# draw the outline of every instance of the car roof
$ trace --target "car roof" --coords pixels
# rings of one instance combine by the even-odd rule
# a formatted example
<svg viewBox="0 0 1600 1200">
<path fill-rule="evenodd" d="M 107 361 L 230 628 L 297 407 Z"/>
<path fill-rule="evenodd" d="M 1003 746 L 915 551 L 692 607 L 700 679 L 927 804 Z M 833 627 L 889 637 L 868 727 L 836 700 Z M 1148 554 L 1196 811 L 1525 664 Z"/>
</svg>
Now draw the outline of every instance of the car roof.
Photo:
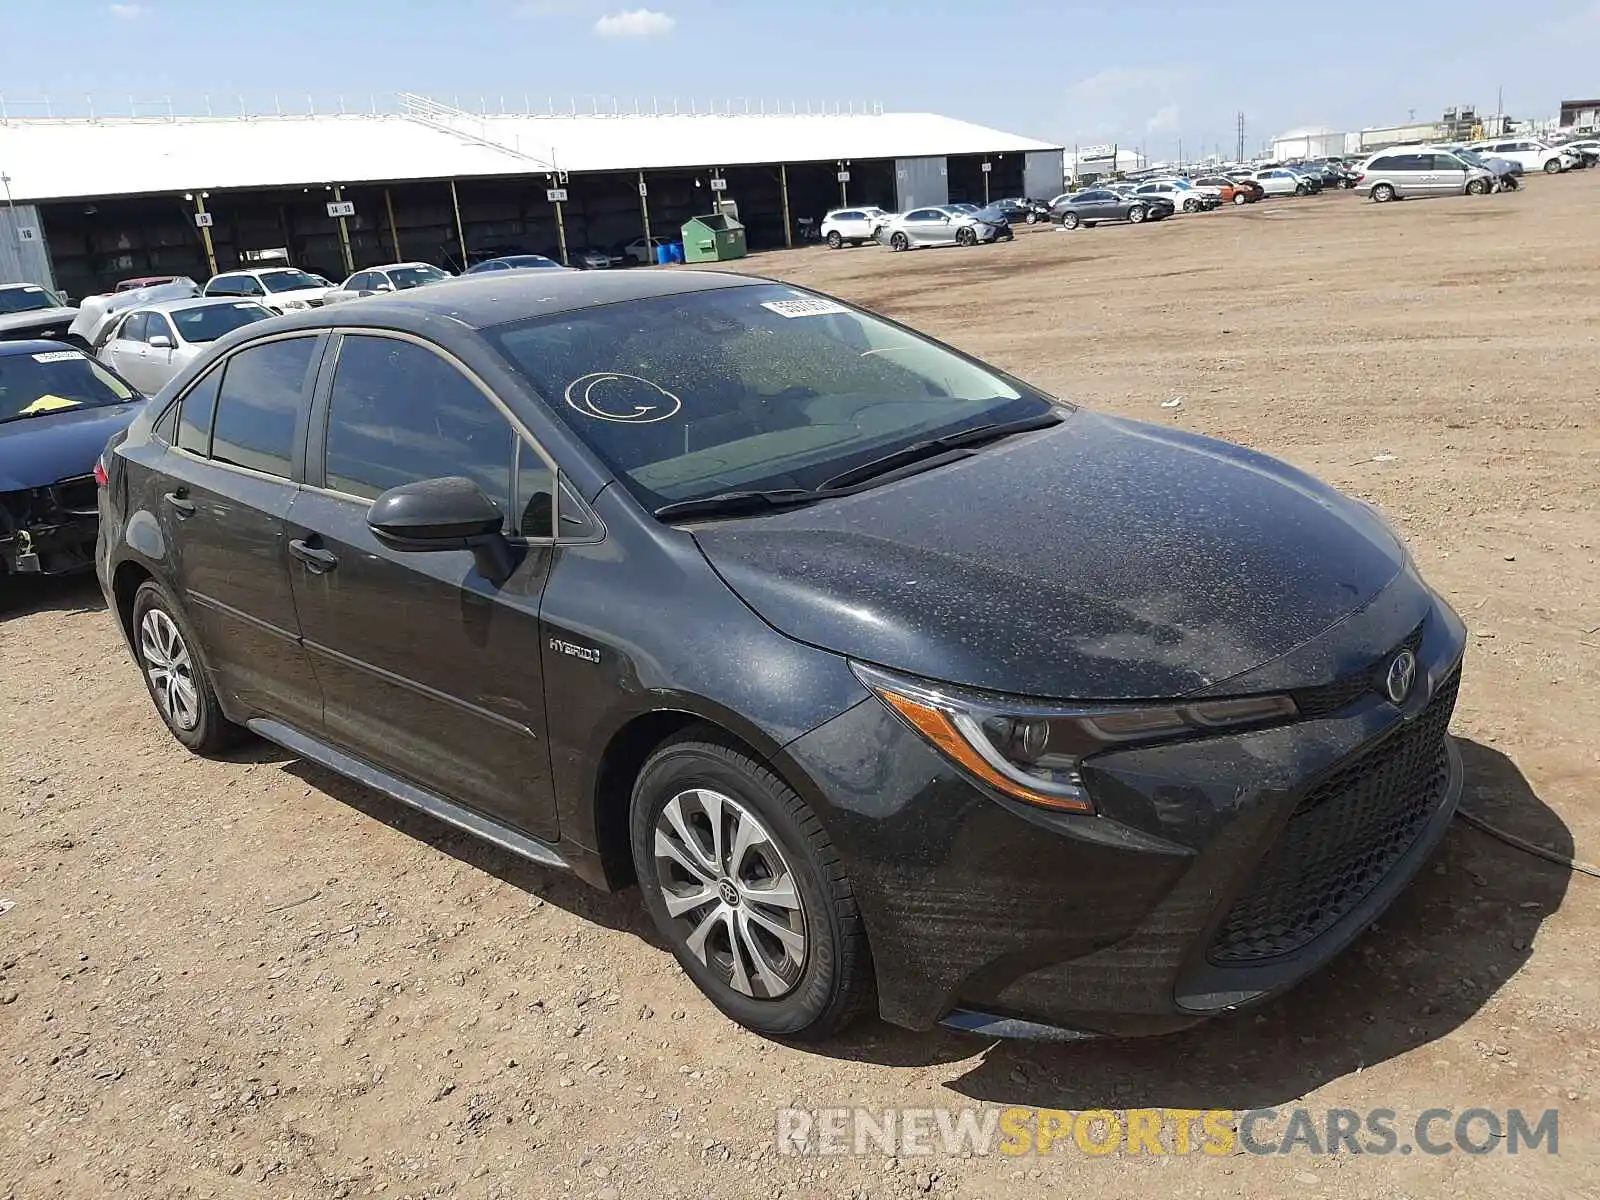
<svg viewBox="0 0 1600 1200">
<path fill-rule="evenodd" d="M 22 339 L 20 340 L 0 341 L 0 358 L 52 352 L 69 351 L 82 352 L 79 348 L 60 341 L 43 339 Z"/>
<path fill-rule="evenodd" d="M 457 277 L 428 287 L 366 298 L 359 304 L 335 305 L 301 312 L 274 321 L 275 330 L 365 326 L 382 328 L 394 325 L 405 327 L 439 317 L 476 330 L 534 317 L 635 300 L 770 283 L 764 278 L 730 273 L 694 270 L 677 272 L 616 271 L 612 272 L 546 271 L 491 273 Z"/>
<path fill-rule="evenodd" d="M 233 296 L 227 297 L 192 297 L 153 301 L 148 303 L 131 305 L 126 311 L 130 313 L 141 312 L 168 312 L 205 307 L 231 307 L 243 304 L 251 304 L 257 307 L 264 307 L 250 299 Z"/>
<path fill-rule="evenodd" d="M 379 271 L 403 268 L 418 267 L 430 267 L 434 264 L 418 261 L 406 261 L 377 264 L 359 269 L 351 274 L 358 274 L 368 271 Z"/>
</svg>

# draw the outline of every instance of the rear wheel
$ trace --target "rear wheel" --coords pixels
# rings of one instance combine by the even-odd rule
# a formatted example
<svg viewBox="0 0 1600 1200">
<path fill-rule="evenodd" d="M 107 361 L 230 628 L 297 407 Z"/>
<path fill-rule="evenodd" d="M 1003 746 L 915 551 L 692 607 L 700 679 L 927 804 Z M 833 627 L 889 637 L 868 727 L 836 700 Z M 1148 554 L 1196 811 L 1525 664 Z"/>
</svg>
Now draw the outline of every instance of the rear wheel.
<svg viewBox="0 0 1600 1200">
<path fill-rule="evenodd" d="M 843 239 L 841 235 L 836 229 L 829 232 L 826 238 L 827 245 L 832 249 L 836 250 L 842 247 L 843 243 Z"/>
<path fill-rule="evenodd" d="M 1062 228 L 1069 230 L 1076 230 L 1082 223 L 1081 219 L 1077 213 L 1068 212 L 1062 216 Z"/>
<path fill-rule="evenodd" d="M 1129 211 L 1127 220 L 1132 223 L 1136 224 L 1145 222 L 1147 211 L 1145 207 L 1141 205 L 1134 205 Z"/>
<path fill-rule="evenodd" d="M 764 1034 L 815 1039 L 835 1033 L 865 1010 L 873 989 L 866 934 L 848 878 L 819 820 L 799 796 L 763 764 L 704 730 L 658 749 L 641 771 L 633 791 L 630 823 L 633 858 L 646 909 L 685 972 L 721 1011 L 742 1025 Z"/>
<path fill-rule="evenodd" d="M 137 658 L 153 702 L 172 735 L 190 750 L 203 755 L 219 754 L 240 742 L 244 731 L 224 716 L 207 672 L 194 651 L 195 640 L 191 628 L 169 593 L 153 580 L 146 580 L 134 594 L 132 629 Z"/>
<path fill-rule="evenodd" d="M 893 251 L 903 251 L 908 250 L 910 245 L 908 237 L 905 233 L 896 231 L 891 237 L 890 242 L 890 246 Z"/>
<path fill-rule="evenodd" d="M 1380 203 L 1386 203 L 1396 199 L 1395 189 L 1390 184 L 1379 184 L 1373 187 L 1371 194 L 1373 201 Z"/>
</svg>

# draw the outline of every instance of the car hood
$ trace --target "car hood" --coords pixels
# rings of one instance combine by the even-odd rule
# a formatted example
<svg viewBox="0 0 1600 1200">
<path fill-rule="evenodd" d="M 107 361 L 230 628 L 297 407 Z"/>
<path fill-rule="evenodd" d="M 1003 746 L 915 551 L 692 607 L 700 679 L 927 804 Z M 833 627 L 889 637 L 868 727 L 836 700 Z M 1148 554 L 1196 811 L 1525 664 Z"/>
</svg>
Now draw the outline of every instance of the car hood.
<svg viewBox="0 0 1600 1200">
<path fill-rule="evenodd" d="M 62 479 L 89 474 L 110 437 L 126 428 L 145 406 L 142 400 L 109 406 L 63 410 L 42 416 L 0 423 L 0 493 L 50 485 Z"/>
<path fill-rule="evenodd" d="M 76 307 L 50 307 L 0 315 L 0 334 L 59 326 L 68 328 L 80 312 Z"/>
<path fill-rule="evenodd" d="M 1306 642 L 1367 603 L 1405 568 L 1405 552 L 1373 511 L 1292 467 L 1252 451 L 1185 433 L 1080 411 L 1053 429 L 1004 442 L 964 460 L 842 499 L 762 517 L 701 524 L 693 533 L 702 551 L 727 584 L 767 623 L 797 640 L 927 678 L 1014 694 L 1063 699 L 1135 699 L 1189 694 L 1255 668 Z"/>
</svg>

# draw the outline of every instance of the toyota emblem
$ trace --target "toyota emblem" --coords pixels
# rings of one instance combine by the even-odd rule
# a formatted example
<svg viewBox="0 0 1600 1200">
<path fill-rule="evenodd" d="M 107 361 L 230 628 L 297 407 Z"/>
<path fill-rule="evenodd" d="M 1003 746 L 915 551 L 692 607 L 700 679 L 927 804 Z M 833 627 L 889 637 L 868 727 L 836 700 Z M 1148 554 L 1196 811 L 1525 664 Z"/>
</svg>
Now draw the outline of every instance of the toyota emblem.
<svg viewBox="0 0 1600 1200">
<path fill-rule="evenodd" d="M 1387 696 L 1396 705 L 1403 704 L 1411 692 L 1415 681 L 1417 669 L 1417 659 L 1411 650 L 1402 650 L 1391 662 L 1387 670 L 1385 686 Z"/>
</svg>

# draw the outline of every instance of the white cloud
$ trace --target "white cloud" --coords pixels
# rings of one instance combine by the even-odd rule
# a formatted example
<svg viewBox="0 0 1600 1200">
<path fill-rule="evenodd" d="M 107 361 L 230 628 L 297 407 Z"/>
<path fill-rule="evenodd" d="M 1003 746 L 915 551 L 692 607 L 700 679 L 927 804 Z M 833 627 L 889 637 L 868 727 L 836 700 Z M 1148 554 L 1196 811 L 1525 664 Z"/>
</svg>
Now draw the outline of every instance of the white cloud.
<svg viewBox="0 0 1600 1200">
<path fill-rule="evenodd" d="M 1062 118 L 1076 137 L 1111 140 L 1139 133 L 1149 135 L 1178 133 L 1182 115 L 1180 101 L 1196 80 L 1190 69 L 1154 66 L 1110 67 L 1068 86 Z"/>
<path fill-rule="evenodd" d="M 132 3 L 114 3 L 109 5 L 109 12 L 115 18 L 126 21 L 136 20 L 145 15 L 150 11 L 140 4 Z"/>
<path fill-rule="evenodd" d="M 594 26 L 594 32 L 600 36 L 610 38 L 644 38 L 666 35 L 674 29 L 676 22 L 674 18 L 662 12 L 642 8 L 601 17 Z"/>
<path fill-rule="evenodd" d="M 1145 123 L 1146 132 L 1153 134 L 1178 131 L 1180 124 L 1180 110 L 1178 105 L 1174 103 L 1165 104 L 1151 116 Z"/>
</svg>

